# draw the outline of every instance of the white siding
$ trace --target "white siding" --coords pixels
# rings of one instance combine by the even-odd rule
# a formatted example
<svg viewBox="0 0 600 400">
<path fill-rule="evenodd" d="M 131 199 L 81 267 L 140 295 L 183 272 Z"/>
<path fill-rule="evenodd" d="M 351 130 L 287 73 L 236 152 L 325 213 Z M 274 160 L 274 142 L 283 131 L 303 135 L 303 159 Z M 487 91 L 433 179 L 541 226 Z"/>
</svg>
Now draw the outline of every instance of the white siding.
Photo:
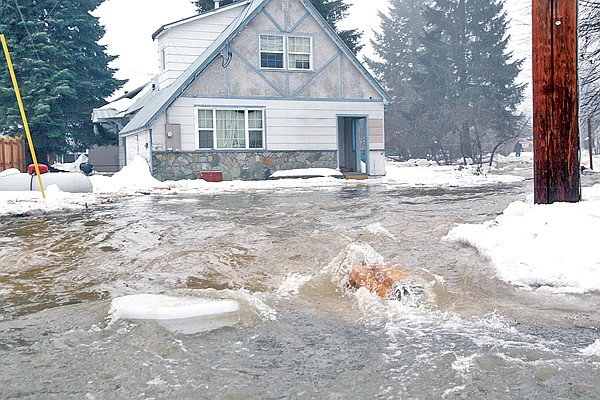
<svg viewBox="0 0 600 400">
<path fill-rule="evenodd" d="M 375 102 L 298 101 L 231 99 L 208 99 L 181 97 L 169 109 L 169 121 L 181 124 L 181 131 L 182 151 L 192 151 L 196 149 L 196 131 L 195 108 L 199 106 L 204 107 L 265 107 L 266 117 L 266 142 L 267 150 L 275 151 L 298 150 L 337 150 L 337 115 L 367 115 L 369 119 L 382 121 L 384 112 L 383 103 Z M 165 119 L 161 118 L 154 124 L 153 133 L 156 148 L 163 135 Z"/>
<path fill-rule="evenodd" d="M 130 164 L 134 157 L 137 155 L 141 156 L 148 161 L 150 160 L 150 153 L 149 138 L 148 131 L 143 131 L 138 133 L 126 136 L 126 152 L 125 156 L 127 164 Z"/>
<path fill-rule="evenodd" d="M 157 41 L 159 76 L 159 90 L 163 89 L 169 85 L 196 60 L 239 14 L 243 7 L 234 7 L 218 13 L 207 15 L 194 20 L 167 28 L 158 36 Z M 161 59 L 163 50 L 165 58 L 165 70 L 161 68 L 162 61 Z"/>
<path fill-rule="evenodd" d="M 369 156 L 369 162 L 370 166 L 369 171 L 370 175 L 375 176 L 385 176 L 385 152 L 382 150 L 378 150 L 376 151 L 370 151 Z"/>
</svg>

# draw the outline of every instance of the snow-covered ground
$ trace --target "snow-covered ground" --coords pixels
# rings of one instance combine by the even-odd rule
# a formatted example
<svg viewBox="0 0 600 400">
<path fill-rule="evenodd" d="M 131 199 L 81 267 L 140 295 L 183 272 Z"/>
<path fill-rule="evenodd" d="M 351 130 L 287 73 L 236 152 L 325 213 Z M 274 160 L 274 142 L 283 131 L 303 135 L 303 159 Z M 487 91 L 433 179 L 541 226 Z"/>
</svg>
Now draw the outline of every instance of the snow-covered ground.
<svg viewBox="0 0 600 400">
<path fill-rule="evenodd" d="M 594 234 L 600 227 L 600 185 L 583 189 L 583 201 L 577 204 L 557 203 L 550 205 L 535 205 L 531 195 L 527 200 L 513 202 L 494 220 L 479 224 L 460 225 L 452 229 L 445 239 L 450 241 L 461 242 L 473 246 L 482 254 L 489 258 L 496 269 L 499 277 L 503 280 L 530 290 L 545 290 L 557 292 L 575 292 L 596 291 L 600 290 L 600 256 L 595 250 L 597 239 Z"/>
<path fill-rule="evenodd" d="M 471 245 L 488 258 L 496 269 L 499 278 L 528 290 L 543 290 L 557 292 L 575 292 L 600 291 L 600 255 L 596 254 L 594 232 L 600 231 L 600 185 L 583 188 L 583 201 L 575 204 L 534 205 L 531 197 L 510 204 L 503 213 L 494 220 L 481 224 L 460 225 L 450 230 L 445 240 Z M 70 211 L 91 207 L 95 204 L 124 197 L 151 193 L 158 195 L 176 195 L 182 193 L 212 194 L 221 192 L 305 189 L 322 189 L 352 185 L 385 185 L 403 187 L 467 187 L 491 185 L 520 181 L 531 178 L 532 153 L 522 153 L 522 157 L 499 157 L 497 168 L 478 171 L 474 167 L 438 166 L 425 160 L 413 160 L 403 163 L 391 162 L 386 165 L 386 177 L 361 181 L 344 180 L 334 177 L 340 174 L 334 170 L 318 170 L 322 178 L 300 179 L 282 179 L 263 181 L 206 182 L 202 180 L 172 181 L 161 182 L 151 176 L 146 162 L 140 157 L 112 177 L 96 175 L 90 177 L 94 187 L 94 193 L 86 194 L 63 193 L 55 187 L 49 187 L 46 191 L 47 198 L 42 200 L 40 192 L 0 192 L 0 216 L 21 215 Z M 298 171 L 297 175 L 305 176 L 314 171 Z"/>
</svg>

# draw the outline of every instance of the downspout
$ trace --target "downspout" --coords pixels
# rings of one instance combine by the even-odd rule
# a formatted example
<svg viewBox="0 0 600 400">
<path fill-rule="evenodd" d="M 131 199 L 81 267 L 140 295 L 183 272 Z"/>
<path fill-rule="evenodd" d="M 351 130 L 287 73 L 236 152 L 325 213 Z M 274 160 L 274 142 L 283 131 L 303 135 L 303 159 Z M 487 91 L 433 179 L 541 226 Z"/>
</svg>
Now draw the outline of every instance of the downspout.
<svg viewBox="0 0 600 400">
<path fill-rule="evenodd" d="M 152 128 L 149 128 L 149 158 L 150 158 L 149 162 L 150 172 L 153 177 L 153 142 L 152 138 L 153 130 Z"/>
</svg>

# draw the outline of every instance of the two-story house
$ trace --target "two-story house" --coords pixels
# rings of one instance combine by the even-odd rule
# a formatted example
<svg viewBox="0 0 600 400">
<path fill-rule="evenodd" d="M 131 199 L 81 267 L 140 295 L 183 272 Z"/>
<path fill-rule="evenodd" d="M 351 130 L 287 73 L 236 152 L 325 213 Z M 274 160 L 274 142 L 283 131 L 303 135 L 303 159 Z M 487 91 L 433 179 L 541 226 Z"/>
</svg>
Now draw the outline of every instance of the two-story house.
<svg viewBox="0 0 600 400">
<path fill-rule="evenodd" d="M 202 172 L 220 171 L 225 179 L 264 179 L 277 170 L 318 167 L 360 172 L 375 176 L 384 174 L 384 105 L 391 100 L 388 95 L 351 52 L 308 0 L 248 0 L 236 2 L 162 27 L 152 36 L 158 44 L 159 72 L 119 133 L 121 157 L 123 165 L 139 154 L 148 160 L 154 176 L 160 179 L 187 179 L 200 177 Z"/>
</svg>

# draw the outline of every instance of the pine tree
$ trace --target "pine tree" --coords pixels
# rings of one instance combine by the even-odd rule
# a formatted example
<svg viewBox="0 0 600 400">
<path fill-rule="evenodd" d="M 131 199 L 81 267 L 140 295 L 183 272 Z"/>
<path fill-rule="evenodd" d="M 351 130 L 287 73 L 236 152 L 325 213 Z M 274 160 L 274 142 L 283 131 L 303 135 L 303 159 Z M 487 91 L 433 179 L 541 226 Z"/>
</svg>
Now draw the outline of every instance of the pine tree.
<svg viewBox="0 0 600 400">
<path fill-rule="evenodd" d="M 522 60 L 512 61 L 512 56 L 507 50 L 509 37 L 507 33 L 507 18 L 503 8 L 505 3 L 500 0 L 433 0 L 431 6 L 426 7 L 425 16 L 428 22 L 422 42 L 423 50 L 419 57 L 427 73 L 437 75 L 440 84 L 444 85 L 444 105 L 434 105 L 439 108 L 438 113 L 447 116 L 451 131 L 459 140 L 463 157 L 481 159 L 486 141 L 508 140 L 515 131 L 518 120 L 517 109 L 523 97 L 523 85 L 517 85 L 515 81 L 519 73 Z"/>
<path fill-rule="evenodd" d="M 339 30 L 337 27 L 337 23 L 345 18 L 351 5 L 346 3 L 344 0 L 310 0 L 317 10 L 337 33 L 352 52 L 356 55 L 364 46 L 359 42 L 362 36 L 362 32 L 356 29 L 346 30 Z"/>
<path fill-rule="evenodd" d="M 350 6 L 343 0 L 310 0 L 310 1 L 355 55 L 361 50 L 363 46 L 360 42 L 362 32 L 356 29 L 346 30 L 338 30 L 337 23 L 346 17 Z M 214 9 L 214 0 L 195 0 L 191 2 L 195 4 L 199 13 L 205 12 Z M 219 2 L 221 6 L 229 4 L 234 2 L 234 0 L 224 0 Z"/>
<path fill-rule="evenodd" d="M 383 31 L 374 38 L 374 48 L 381 61 L 369 60 L 369 64 L 391 93 L 395 102 L 386 109 L 387 137 L 409 156 L 428 156 L 448 162 L 455 157 L 457 148 L 465 158 L 481 157 L 486 147 L 492 147 L 500 141 L 508 140 L 514 134 L 517 121 L 516 108 L 522 99 L 523 87 L 515 83 L 522 61 L 512 61 L 507 49 L 508 40 L 506 15 L 503 10 L 503 2 L 499 0 L 392 0 L 389 16 L 381 14 Z"/>
<path fill-rule="evenodd" d="M 386 108 L 386 142 L 391 153 L 405 158 L 414 157 L 424 157 L 431 152 L 429 140 L 431 136 L 425 134 L 418 121 L 410 117 L 415 107 L 418 96 L 415 86 L 412 81 L 413 70 L 418 67 L 418 54 L 420 46 L 420 36 L 425 25 L 425 19 L 421 16 L 425 0 L 391 0 L 389 9 L 387 14 L 379 12 L 381 32 L 375 32 L 374 38 L 371 42 L 377 58 L 365 58 L 367 63 L 379 81 L 384 82 L 388 91 L 395 101 Z"/>
<path fill-rule="evenodd" d="M 97 44 L 105 33 L 97 18 L 89 14 L 104 0 L 80 0 L 69 2 L 58 2 L 54 0 L 16 0 L 1 2 L 0 7 L 0 33 L 5 34 L 39 160 L 46 160 L 49 155 L 84 149 L 94 144 L 104 144 L 115 142 L 116 138 L 94 134 L 90 116 L 92 109 L 106 104 L 105 99 L 124 83 L 113 78 L 115 70 L 108 67 L 108 63 L 115 58 L 106 54 L 106 48 Z M 0 71 L 0 104 L 5 105 L 0 112 L 0 135 L 21 135 L 23 131 L 20 115 L 8 69 L 5 65 Z"/>
</svg>

